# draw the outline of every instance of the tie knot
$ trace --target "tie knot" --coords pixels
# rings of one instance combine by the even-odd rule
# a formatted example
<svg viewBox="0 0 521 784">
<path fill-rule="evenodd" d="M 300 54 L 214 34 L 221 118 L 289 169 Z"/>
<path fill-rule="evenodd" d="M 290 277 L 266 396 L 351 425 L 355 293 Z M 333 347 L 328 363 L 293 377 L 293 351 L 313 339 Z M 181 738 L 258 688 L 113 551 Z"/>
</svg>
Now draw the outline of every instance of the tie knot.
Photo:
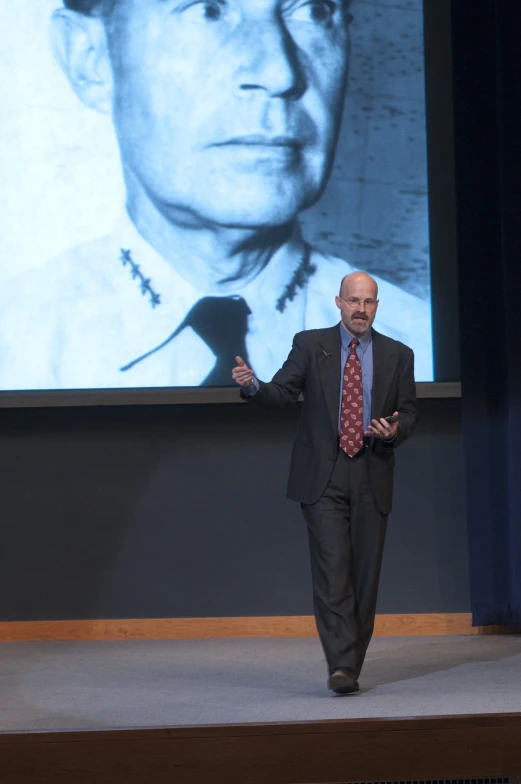
<svg viewBox="0 0 521 784">
<path fill-rule="evenodd" d="M 358 346 L 360 341 L 356 338 L 353 338 L 350 343 L 350 347 L 352 348 L 356 348 L 356 346 Z"/>
</svg>

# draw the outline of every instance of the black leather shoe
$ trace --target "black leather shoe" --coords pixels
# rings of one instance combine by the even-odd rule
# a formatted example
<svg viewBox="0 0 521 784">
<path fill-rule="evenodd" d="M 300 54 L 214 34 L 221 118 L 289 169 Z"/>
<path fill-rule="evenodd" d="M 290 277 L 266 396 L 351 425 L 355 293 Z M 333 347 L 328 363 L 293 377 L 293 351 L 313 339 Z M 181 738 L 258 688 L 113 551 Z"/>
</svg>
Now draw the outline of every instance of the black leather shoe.
<svg viewBox="0 0 521 784">
<path fill-rule="evenodd" d="M 342 669 L 336 669 L 330 676 L 328 680 L 328 688 L 337 694 L 347 694 L 359 692 L 359 684 L 352 676 Z"/>
</svg>

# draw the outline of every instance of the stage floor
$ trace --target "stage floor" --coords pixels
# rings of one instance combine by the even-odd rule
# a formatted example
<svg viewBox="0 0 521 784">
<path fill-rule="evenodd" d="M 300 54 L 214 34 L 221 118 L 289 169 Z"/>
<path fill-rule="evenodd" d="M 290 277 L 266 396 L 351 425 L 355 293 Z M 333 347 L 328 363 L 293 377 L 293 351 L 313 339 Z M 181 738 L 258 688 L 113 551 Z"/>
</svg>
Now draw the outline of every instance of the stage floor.
<svg viewBox="0 0 521 784">
<path fill-rule="evenodd" d="M 361 693 L 346 697 L 335 697 L 326 689 L 326 673 L 319 642 L 314 638 L 266 638 L 193 640 L 14 643 L 0 643 L 0 732 L 165 727 L 225 724 L 316 721 L 338 719 L 503 713 L 521 713 L 521 636 L 486 636 L 383 638 L 373 639 L 360 682 Z"/>
</svg>

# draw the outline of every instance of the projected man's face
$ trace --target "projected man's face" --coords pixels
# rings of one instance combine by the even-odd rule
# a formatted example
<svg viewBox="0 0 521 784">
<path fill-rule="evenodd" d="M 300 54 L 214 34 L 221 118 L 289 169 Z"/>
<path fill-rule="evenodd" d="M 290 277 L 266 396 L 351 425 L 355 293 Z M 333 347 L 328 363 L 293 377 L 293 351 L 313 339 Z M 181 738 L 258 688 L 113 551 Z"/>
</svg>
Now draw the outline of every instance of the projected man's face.
<svg viewBox="0 0 521 784">
<path fill-rule="evenodd" d="M 128 186 L 146 194 L 164 214 L 174 213 L 190 222 L 252 228 L 285 224 L 320 197 L 330 170 L 341 117 L 346 76 L 348 44 L 347 11 L 340 0 L 121 0 L 107 29 L 112 77 L 112 109 Z"/>
</svg>

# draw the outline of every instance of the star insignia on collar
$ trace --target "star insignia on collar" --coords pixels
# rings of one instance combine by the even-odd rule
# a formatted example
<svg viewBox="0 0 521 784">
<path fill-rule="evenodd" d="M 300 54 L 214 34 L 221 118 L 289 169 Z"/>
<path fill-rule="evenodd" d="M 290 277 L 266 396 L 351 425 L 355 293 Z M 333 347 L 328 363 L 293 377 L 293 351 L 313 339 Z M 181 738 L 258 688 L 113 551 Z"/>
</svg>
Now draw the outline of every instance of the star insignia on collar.
<svg viewBox="0 0 521 784">
<path fill-rule="evenodd" d="M 310 260 L 310 247 L 306 244 L 304 253 L 298 266 L 295 270 L 290 281 L 277 301 L 276 308 L 280 313 L 284 312 L 288 301 L 291 302 L 297 294 L 298 289 L 304 288 L 307 284 L 311 276 L 316 273 L 317 269 L 316 265 L 312 264 Z"/>
<path fill-rule="evenodd" d="M 132 280 L 138 280 L 140 284 L 140 290 L 143 295 L 148 295 L 150 304 L 154 308 L 161 303 L 160 295 L 154 291 L 151 285 L 151 279 L 144 276 L 141 271 L 139 266 L 133 261 L 130 249 L 120 249 L 120 260 L 124 267 L 129 266 L 131 273 Z"/>
</svg>

